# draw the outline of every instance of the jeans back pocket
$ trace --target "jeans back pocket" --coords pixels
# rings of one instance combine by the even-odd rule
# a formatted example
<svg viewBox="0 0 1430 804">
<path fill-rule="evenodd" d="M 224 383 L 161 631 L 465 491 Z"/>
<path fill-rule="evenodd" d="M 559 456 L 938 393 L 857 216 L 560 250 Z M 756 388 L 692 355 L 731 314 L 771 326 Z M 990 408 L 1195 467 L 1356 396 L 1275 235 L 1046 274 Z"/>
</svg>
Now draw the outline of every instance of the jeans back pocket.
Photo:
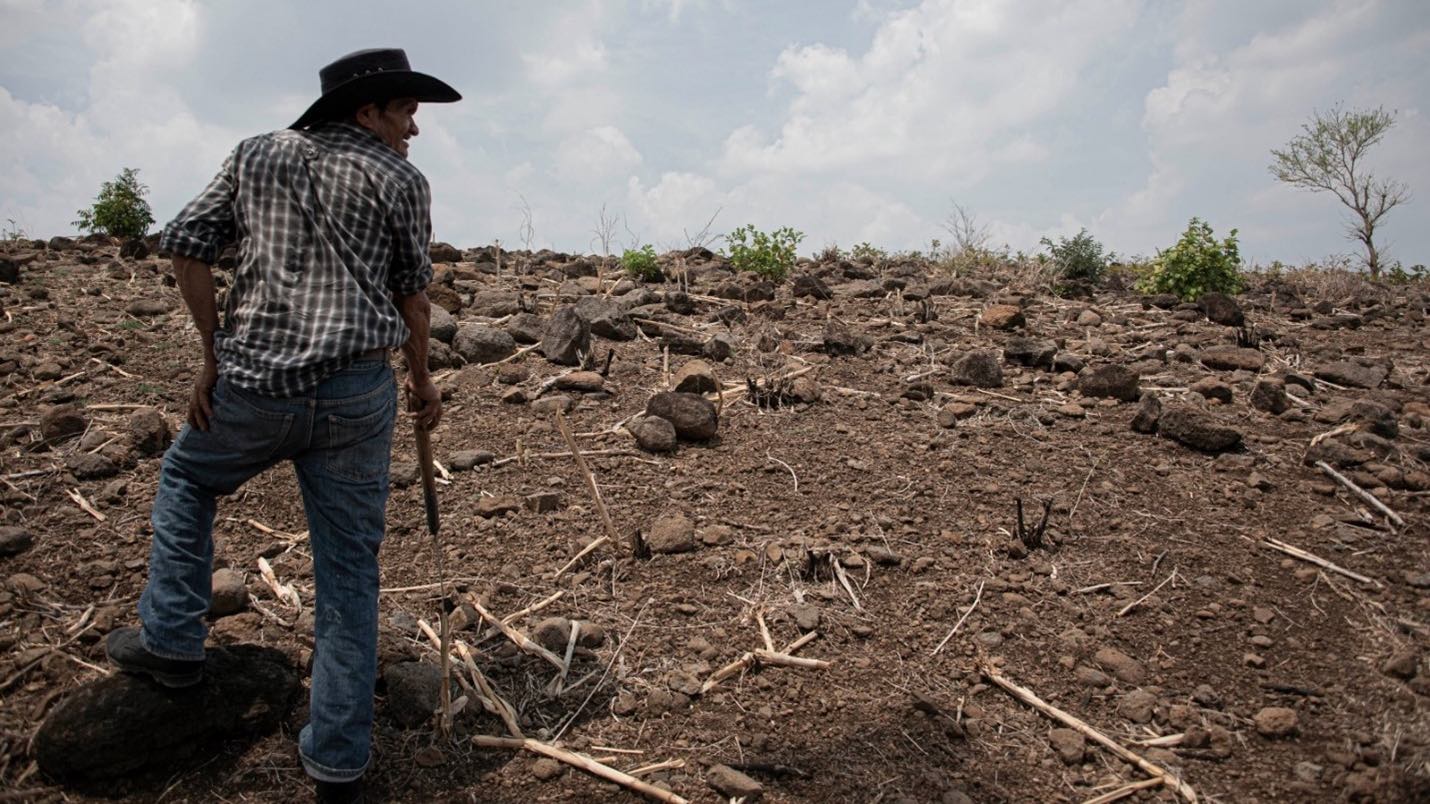
<svg viewBox="0 0 1430 804">
<path fill-rule="evenodd" d="M 371 482 L 386 478 L 389 468 L 392 433 L 395 421 L 395 390 L 377 397 L 380 403 L 375 410 L 353 417 L 333 413 L 326 417 L 327 441 L 324 445 L 326 470 L 336 476 L 357 482 Z"/>
</svg>

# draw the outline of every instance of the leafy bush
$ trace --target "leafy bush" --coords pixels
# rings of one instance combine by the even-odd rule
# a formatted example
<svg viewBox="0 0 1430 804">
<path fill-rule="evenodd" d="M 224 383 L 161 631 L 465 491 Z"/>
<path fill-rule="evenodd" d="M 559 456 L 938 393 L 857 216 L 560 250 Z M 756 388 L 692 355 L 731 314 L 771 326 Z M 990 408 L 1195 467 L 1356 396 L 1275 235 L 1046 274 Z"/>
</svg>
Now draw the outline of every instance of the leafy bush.
<svg viewBox="0 0 1430 804">
<path fill-rule="evenodd" d="M 749 271 L 774 281 L 781 281 L 788 275 L 795 263 L 797 245 L 804 238 L 804 234 L 786 226 L 769 233 L 759 231 L 751 225 L 735 228 L 725 237 L 732 265 L 739 271 Z"/>
<path fill-rule="evenodd" d="M 138 181 L 136 168 L 124 168 L 114 181 L 104 182 L 92 208 L 77 211 L 79 218 L 72 224 L 91 233 L 98 232 L 115 237 L 135 238 L 144 236 L 154 221 L 151 209 L 145 198 L 149 189 Z"/>
<path fill-rule="evenodd" d="M 1210 225 L 1194 217 L 1176 245 L 1159 253 L 1151 271 L 1138 285 L 1140 291 L 1151 293 L 1171 293 L 1185 300 L 1192 300 L 1208 292 L 1237 293 L 1242 289 L 1243 281 L 1235 229 L 1220 243 L 1214 238 Z"/>
<path fill-rule="evenodd" d="M 1102 245 L 1084 229 L 1072 238 L 1060 237 L 1057 243 L 1046 237 L 1042 238 L 1041 242 L 1048 250 L 1061 278 L 1068 280 L 1078 280 L 1095 283 L 1101 280 L 1107 268 L 1109 261 L 1115 259 L 1115 255 L 1110 252 L 1105 253 Z"/>
<path fill-rule="evenodd" d="M 646 245 L 637 250 L 626 249 L 621 258 L 621 265 L 627 275 L 643 281 L 654 282 L 663 280 L 663 274 L 657 260 L 656 253 L 652 245 Z"/>
<path fill-rule="evenodd" d="M 867 242 L 861 242 L 851 249 L 850 256 L 856 260 L 867 258 L 871 261 L 877 263 L 887 259 L 888 255 L 886 251 Z"/>
</svg>

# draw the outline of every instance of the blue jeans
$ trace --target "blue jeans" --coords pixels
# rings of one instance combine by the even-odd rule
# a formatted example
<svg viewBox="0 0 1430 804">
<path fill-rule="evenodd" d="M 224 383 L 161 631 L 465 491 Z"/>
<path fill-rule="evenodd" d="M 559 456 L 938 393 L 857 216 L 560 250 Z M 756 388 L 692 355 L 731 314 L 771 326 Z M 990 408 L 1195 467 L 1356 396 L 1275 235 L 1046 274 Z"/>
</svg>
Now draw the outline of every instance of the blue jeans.
<svg viewBox="0 0 1430 804">
<path fill-rule="evenodd" d="M 241 484 L 282 460 L 294 462 L 308 524 L 315 585 L 315 645 L 310 694 L 310 722 L 300 733 L 299 750 L 306 772 L 318 780 L 341 782 L 361 777 L 369 762 L 376 663 L 379 576 L 378 552 L 384 534 L 391 439 L 396 415 L 396 383 L 386 361 L 362 360 L 323 381 L 304 397 L 272 398 L 239 389 L 220 377 L 212 396 L 213 415 L 207 432 L 186 425 L 165 455 L 152 514 L 153 535 L 148 582 L 139 603 L 142 643 L 154 655 L 179 660 L 203 660 L 211 591 L 215 498 L 235 492 Z"/>
</svg>

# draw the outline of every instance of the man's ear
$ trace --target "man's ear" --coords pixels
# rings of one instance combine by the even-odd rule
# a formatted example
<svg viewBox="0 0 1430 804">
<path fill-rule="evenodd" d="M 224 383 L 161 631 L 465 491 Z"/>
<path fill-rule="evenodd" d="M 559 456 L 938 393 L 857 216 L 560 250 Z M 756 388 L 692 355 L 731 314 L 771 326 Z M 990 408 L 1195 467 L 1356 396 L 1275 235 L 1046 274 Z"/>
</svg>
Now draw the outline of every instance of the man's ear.
<svg viewBox="0 0 1430 804">
<path fill-rule="evenodd" d="M 355 121 L 360 125 L 369 129 L 374 129 L 378 123 L 381 111 L 378 104 L 369 102 L 360 107 L 355 111 L 354 116 Z"/>
</svg>

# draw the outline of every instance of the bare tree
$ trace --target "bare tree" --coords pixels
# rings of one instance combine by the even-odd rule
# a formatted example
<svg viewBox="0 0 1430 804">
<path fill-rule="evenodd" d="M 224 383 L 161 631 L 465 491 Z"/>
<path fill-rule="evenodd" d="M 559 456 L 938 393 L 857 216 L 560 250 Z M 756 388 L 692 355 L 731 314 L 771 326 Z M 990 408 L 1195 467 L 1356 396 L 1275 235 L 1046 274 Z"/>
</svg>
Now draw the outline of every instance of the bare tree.
<svg viewBox="0 0 1430 804">
<path fill-rule="evenodd" d="M 957 251 L 964 254 L 985 252 L 991 237 L 987 226 L 978 224 L 976 217 L 971 211 L 956 202 L 952 202 L 953 209 L 945 219 L 942 226 L 953 237 Z"/>
<path fill-rule="evenodd" d="M 718 207 L 702 228 L 692 235 L 686 228 L 682 230 L 686 240 L 686 248 L 705 247 L 719 239 L 722 235 L 712 235 L 711 227 L 724 207 Z"/>
<path fill-rule="evenodd" d="M 616 216 L 607 213 L 607 206 L 604 202 L 598 214 L 598 222 L 593 231 L 593 236 L 592 244 L 599 244 L 602 256 L 608 258 L 611 254 L 611 246 L 614 240 L 615 229 L 617 222 Z"/>
<path fill-rule="evenodd" d="M 1278 179 L 1303 189 L 1332 192 L 1353 214 L 1347 229 L 1348 238 L 1359 242 L 1366 250 L 1365 265 L 1374 278 L 1381 272 L 1380 256 L 1374 242 L 1375 231 L 1384 215 L 1395 207 L 1409 200 L 1409 188 L 1402 182 L 1376 178 L 1363 164 L 1368 150 L 1381 140 L 1394 123 L 1394 116 L 1380 108 L 1370 111 L 1344 111 L 1337 105 L 1326 113 L 1316 112 L 1309 123 L 1303 124 L 1303 133 L 1290 141 L 1284 150 L 1272 149 L 1274 160 L 1268 169 Z"/>
<path fill-rule="evenodd" d="M 523 243 L 524 249 L 529 252 L 531 248 L 534 237 L 533 213 L 530 205 L 524 195 L 519 193 L 520 204 L 516 207 L 522 218 L 522 222 L 519 228 L 519 236 Z"/>
</svg>

